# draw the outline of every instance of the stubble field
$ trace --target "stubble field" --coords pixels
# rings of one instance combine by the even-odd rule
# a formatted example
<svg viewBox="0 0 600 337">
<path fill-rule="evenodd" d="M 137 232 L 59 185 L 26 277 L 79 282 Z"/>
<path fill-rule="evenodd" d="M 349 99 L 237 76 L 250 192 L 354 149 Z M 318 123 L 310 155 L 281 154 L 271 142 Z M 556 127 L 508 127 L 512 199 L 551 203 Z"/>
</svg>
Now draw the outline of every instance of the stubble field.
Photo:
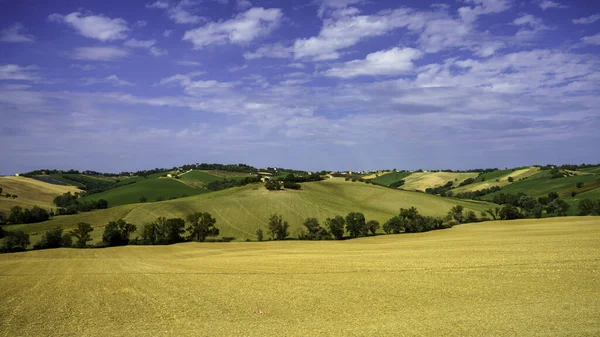
<svg viewBox="0 0 600 337">
<path fill-rule="evenodd" d="M 0 255 L 0 335 L 5 336 L 388 336 L 409 335 L 600 335 L 600 217 L 484 222 L 459 226 L 451 229 L 418 234 L 380 236 L 340 242 L 280 242 L 190 243 L 167 246 L 133 246 L 104 249 L 61 249 Z"/>
</svg>

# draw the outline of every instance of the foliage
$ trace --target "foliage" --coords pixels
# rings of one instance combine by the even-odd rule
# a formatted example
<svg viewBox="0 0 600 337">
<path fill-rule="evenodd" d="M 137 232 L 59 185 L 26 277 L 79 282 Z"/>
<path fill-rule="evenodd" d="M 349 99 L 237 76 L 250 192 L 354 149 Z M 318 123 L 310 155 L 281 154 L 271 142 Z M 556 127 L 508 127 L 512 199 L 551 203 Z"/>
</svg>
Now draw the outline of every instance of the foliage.
<svg viewBox="0 0 600 337">
<path fill-rule="evenodd" d="M 448 181 L 447 183 L 442 186 L 440 186 L 432 188 L 426 188 L 425 191 L 426 193 L 435 195 L 439 194 L 440 195 L 445 196 L 447 191 L 448 192 L 451 188 L 452 190 L 453 183 L 452 181 Z"/>
<path fill-rule="evenodd" d="M 379 222 L 376 220 L 371 220 L 366 223 L 366 228 L 373 234 L 371 235 L 375 235 L 380 226 Z"/>
<path fill-rule="evenodd" d="M 88 223 L 84 222 L 79 222 L 76 228 L 71 231 L 72 236 L 77 239 L 73 246 L 77 248 L 83 248 L 87 246 L 88 242 L 92 240 L 90 233 L 95 229 Z"/>
<path fill-rule="evenodd" d="M 267 181 L 265 184 L 265 188 L 272 191 L 275 190 L 281 190 L 282 186 L 281 183 L 280 183 L 276 181 Z"/>
<path fill-rule="evenodd" d="M 524 215 L 521 213 L 517 207 L 510 204 L 506 205 L 500 209 L 499 214 L 499 218 L 502 220 L 511 220 L 524 218 Z"/>
<path fill-rule="evenodd" d="M 195 212 L 187 216 L 187 220 L 191 225 L 186 229 L 189 233 L 188 239 L 194 241 L 201 242 L 205 241 L 206 237 L 219 235 L 219 229 L 215 227 L 216 219 L 212 217 L 210 213 L 206 212 Z"/>
<path fill-rule="evenodd" d="M 140 196 L 138 200 L 139 200 L 140 203 L 144 203 L 147 202 L 148 198 L 145 196 Z"/>
<path fill-rule="evenodd" d="M 6 221 L 12 224 L 22 224 L 35 223 L 45 221 L 49 219 L 50 217 L 49 213 L 44 209 L 34 205 L 31 209 L 23 208 L 19 206 L 15 206 L 11 208 L 11 209 Z"/>
<path fill-rule="evenodd" d="M 470 184 L 474 183 L 475 181 L 475 179 L 473 178 L 467 178 L 467 179 L 460 183 L 459 186 L 460 187 Z"/>
<path fill-rule="evenodd" d="M 554 216 L 566 216 L 570 206 L 567 202 L 561 199 L 557 198 L 550 202 L 546 207 L 546 212 Z"/>
<path fill-rule="evenodd" d="M 159 217 L 154 221 L 145 225 L 142 229 L 141 238 L 141 242 L 144 244 L 171 244 L 184 241 L 183 235 L 185 232 L 185 221 L 180 218 L 172 218 L 168 219 L 164 217 Z"/>
<path fill-rule="evenodd" d="M 343 237 L 345 230 L 344 231 L 345 223 L 345 219 L 341 216 L 338 215 L 333 218 L 327 218 L 325 224 L 326 228 L 328 228 L 330 233 L 333 235 L 336 240 L 341 240 Z"/>
<path fill-rule="evenodd" d="M 282 216 L 277 214 L 273 214 L 269 217 L 268 230 L 272 240 L 282 240 L 286 239 L 289 235 L 288 229 L 289 225 L 287 221 L 283 221 Z"/>
<path fill-rule="evenodd" d="M 581 199 L 578 204 L 579 214 L 579 215 L 583 216 L 590 215 L 600 215 L 600 200 Z"/>
<path fill-rule="evenodd" d="M 61 227 L 55 227 L 45 232 L 42 236 L 39 242 L 34 245 L 33 249 L 45 249 L 65 247 L 70 247 L 72 243 L 71 237 L 68 233 L 64 233 L 66 235 L 63 235 L 63 230 Z"/>
<path fill-rule="evenodd" d="M 368 234 L 368 230 L 366 226 L 366 223 L 364 214 L 359 212 L 351 212 L 345 217 L 346 225 L 346 230 L 349 234 L 351 238 L 356 238 L 360 236 L 365 236 Z"/>
<path fill-rule="evenodd" d="M 264 237 L 264 235 L 263 230 L 259 228 L 256 233 L 257 239 L 259 241 L 263 241 Z"/>
<path fill-rule="evenodd" d="M 30 243 L 30 239 L 29 234 L 27 234 L 22 231 L 11 231 L 7 232 L 2 245 L 0 248 L 0 252 L 17 252 L 26 250 Z"/>
<path fill-rule="evenodd" d="M 459 198 L 471 199 L 475 200 L 479 200 L 484 196 L 488 194 L 496 192 L 502 189 L 501 188 L 500 186 L 491 186 L 493 187 L 483 189 L 481 190 L 473 191 L 469 191 L 456 193 L 455 192 L 454 197 Z"/>
<path fill-rule="evenodd" d="M 118 246 L 127 245 L 130 239 L 130 235 L 138 228 L 135 225 L 128 223 L 125 220 L 121 219 L 117 221 L 112 221 L 107 224 L 104 231 L 102 238 L 102 242 L 109 246 Z"/>
<path fill-rule="evenodd" d="M 286 189 L 292 189 L 297 190 L 301 189 L 301 185 L 298 183 L 290 181 L 284 181 L 283 183 L 283 187 Z"/>
<path fill-rule="evenodd" d="M 328 231 L 324 228 L 320 226 L 319 221 L 315 218 L 307 218 L 303 224 L 306 228 L 307 232 L 301 234 L 299 238 L 303 240 L 320 240 L 329 239 L 330 235 Z"/>
<path fill-rule="evenodd" d="M 464 217 L 463 213 L 464 207 L 461 205 L 457 205 L 452 207 L 448 214 L 449 216 L 460 224 L 464 222 Z"/>
</svg>

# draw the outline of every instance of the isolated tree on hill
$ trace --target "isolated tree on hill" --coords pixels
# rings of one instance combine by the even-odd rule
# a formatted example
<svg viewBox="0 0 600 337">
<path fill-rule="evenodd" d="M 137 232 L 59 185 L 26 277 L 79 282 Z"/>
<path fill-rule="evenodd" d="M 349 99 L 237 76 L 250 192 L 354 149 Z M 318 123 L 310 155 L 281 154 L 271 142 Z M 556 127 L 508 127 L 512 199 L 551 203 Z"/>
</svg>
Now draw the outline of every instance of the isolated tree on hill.
<svg viewBox="0 0 600 337">
<path fill-rule="evenodd" d="M 379 222 L 375 220 L 371 220 L 366 223 L 366 224 L 367 229 L 373 234 L 371 235 L 375 235 L 380 226 Z"/>
<path fill-rule="evenodd" d="M 103 236 L 103 242 L 109 246 L 115 246 L 128 245 L 130 236 L 137 228 L 135 225 L 128 223 L 125 220 L 121 219 L 117 221 L 112 221 L 107 224 L 104 231 Z"/>
<path fill-rule="evenodd" d="M 219 229 L 215 227 L 216 219 L 212 217 L 210 213 L 206 212 L 195 212 L 187 216 L 187 220 L 191 225 L 186 229 L 189 233 L 189 239 L 195 241 L 201 242 L 205 241 L 206 237 L 219 235 Z"/>
<path fill-rule="evenodd" d="M 88 223 L 80 222 L 75 229 L 71 231 L 72 236 L 77 239 L 73 246 L 77 248 L 82 248 L 86 247 L 88 242 L 92 240 L 90 233 L 94 230 L 92 226 Z"/>
<path fill-rule="evenodd" d="M 274 214 L 269 217 L 268 229 L 270 235 L 273 240 L 284 240 L 289 234 L 288 230 L 289 226 L 288 222 L 283 220 L 281 215 Z"/>
<path fill-rule="evenodd" d="M 334 236 L 335 239 L 340 240 L 342 239 L 345 231 L 344 229 L 345 225 L 345 219 L 341 216 L 336 216 L 332 219 L 333 218 L 327 218 L 325 224 L 327 228 L 329 228 L 330 233 Z"/>
<path fill-rule="evenodd" d="M 346 223 L 346 230 L 352 238 L 356 238 L 360 236 L 366 236 L 368 232 L 365 219 L 364 214 L 357 212 L 351 212 L 345 217 Z"/>
</svg>

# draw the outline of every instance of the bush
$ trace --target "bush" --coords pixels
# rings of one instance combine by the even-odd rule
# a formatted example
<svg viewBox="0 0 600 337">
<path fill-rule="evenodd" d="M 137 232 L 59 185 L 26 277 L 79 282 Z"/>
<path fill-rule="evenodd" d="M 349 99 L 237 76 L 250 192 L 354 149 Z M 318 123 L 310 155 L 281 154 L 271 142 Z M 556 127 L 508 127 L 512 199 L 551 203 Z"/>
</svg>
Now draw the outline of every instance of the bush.
<svg viewBox="0 0 600 337">
<path fill-rule="evenodd" d="M 271 191 L 276 190 L 281 190 L 282 186 L 279 182 L 273 181 L 268 181 L 265 183 L 265 187 L 266 189 Z"/>
<path fill-rule="evenodd" d="M 292 189 L 297 190 L 301 189 L 301 185 L 298 183 L 294 182 L 284 181 L 283 186 L 284 188 L 288 189 Z"/>
<path fill-rule="evenodd" d="M 2 246 L 0 249 L 1 252 L 18 252 L 26 250 L 30 243 L 30 239 L 29 234 L 26 234 L 22 231 L 16 231 L 12 232 L 7 232 Z"/>
</svg>

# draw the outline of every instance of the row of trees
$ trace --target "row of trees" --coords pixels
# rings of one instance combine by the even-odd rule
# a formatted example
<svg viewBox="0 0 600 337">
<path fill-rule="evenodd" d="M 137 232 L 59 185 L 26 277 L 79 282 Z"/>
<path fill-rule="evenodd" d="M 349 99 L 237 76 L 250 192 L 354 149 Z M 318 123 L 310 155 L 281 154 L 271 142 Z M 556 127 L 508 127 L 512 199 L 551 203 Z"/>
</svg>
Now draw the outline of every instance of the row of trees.
<svg viewBox="0 0 600 337">
<path fill-rule="evenodd" d="M 70 194 L 72 193 L 68 192 L 54 198 L 53 202 L 57 207 L 57 214 L 61 215 L 76 214 L 79 212 L 87 212 L 91 211 L 95 209 L 104 209 L 108 208 L 108 202 L 104 199 L 84 201 L 77 200 L 81 195 L 78 193 Z"/>
<path fill-rule="evenodd" d="M 9 224 L 22 224 L 35 223 L 45 221 L 50 218 L 50 214 L 48 211 L 37 206 L 33 206 L 31 209 L 27 208 L 23 208 L 20 206 L 13 206 L 10 211 L 8 215 L 4 221 Z"/>
</svg>

